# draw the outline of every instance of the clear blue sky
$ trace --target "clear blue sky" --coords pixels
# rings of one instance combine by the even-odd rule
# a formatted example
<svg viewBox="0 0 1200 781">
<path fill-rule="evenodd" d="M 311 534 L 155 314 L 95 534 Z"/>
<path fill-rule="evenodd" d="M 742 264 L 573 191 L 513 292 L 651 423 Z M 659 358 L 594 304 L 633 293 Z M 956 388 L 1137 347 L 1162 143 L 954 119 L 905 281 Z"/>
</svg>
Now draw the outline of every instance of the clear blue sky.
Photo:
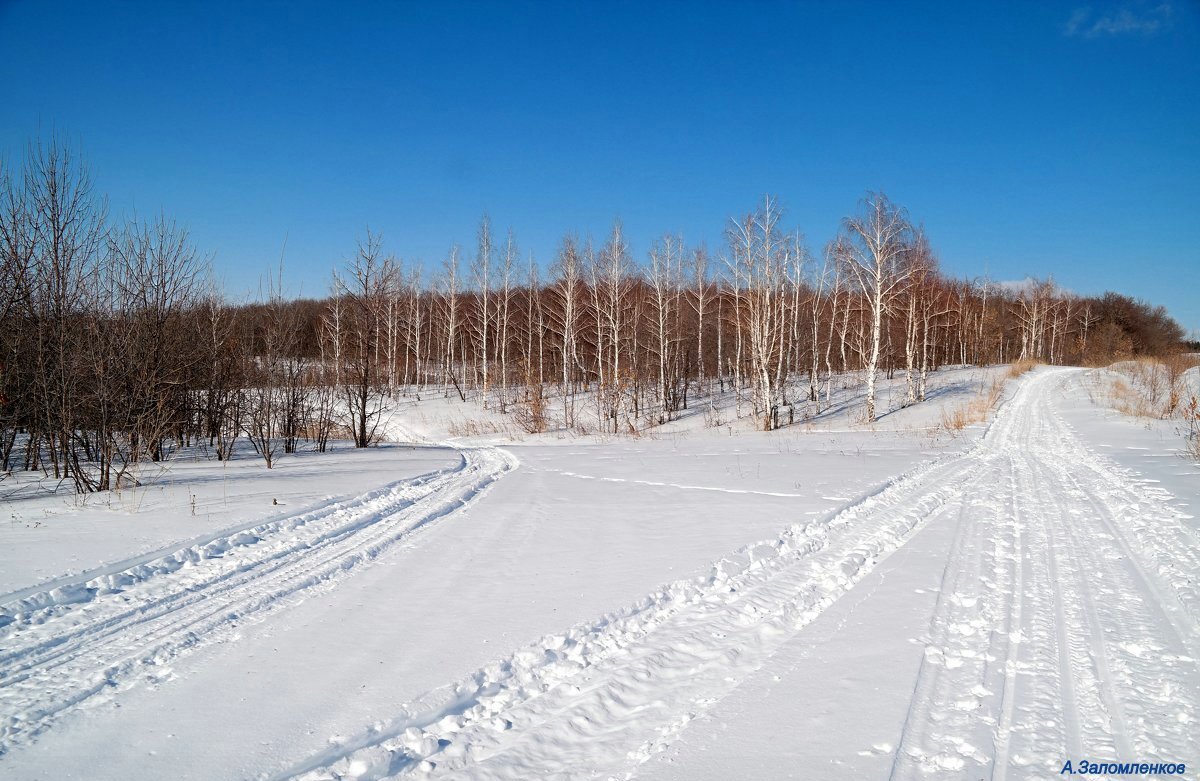
<svg viewBox="0 0 1200 781">
<path fill-rule="evenodd" d="M 1188 0 L 1075 3 L 500 3 L 112 3 L 0 2 L 0 154 L 13 161 L 29 139 L 55 130 L 81 145 L 115 214 L 165 212 L 188 224 L 234 298 L 254 292 L 287 236 L 287 280 L 293 293 L 325 295 L 331 268 L 346 257 L 367 225 L 384 233 L 387 249 L 407 260 L 438 264 L 453 242 L 471 246 L 483 210 L 546 263 L 566 230 L 602 239 L 615 217 L 622 219 L 639 254 L 653 237 L 669 230 L 718 249 L 727 217 L 750 210 L 763 193 L 776 194 L 817 251 L 867 189 L 882 189 L 926 225 L 949 273 L 1006 280 L 1048 275 L 1081 294 L 1113 289 L 1164 304 L 1188 330 L 1200 327 L 1200 6 Z"/>
</svg>

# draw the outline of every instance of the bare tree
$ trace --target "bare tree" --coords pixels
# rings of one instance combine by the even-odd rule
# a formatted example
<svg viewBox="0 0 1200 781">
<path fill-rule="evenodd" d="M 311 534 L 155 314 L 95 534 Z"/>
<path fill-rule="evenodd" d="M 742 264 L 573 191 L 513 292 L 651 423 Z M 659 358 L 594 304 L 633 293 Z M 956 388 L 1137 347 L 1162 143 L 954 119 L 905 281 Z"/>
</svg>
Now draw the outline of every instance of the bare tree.
<svg viewBox="0 0 1200 781">
<path fill-rule="evenodd" d="M 443 275 L 443 313 L 445 336 L 444 376 L 455 388 L 462 401 L 466 402 L 466 396 L 455 374 L 455 353 L 460 327 L 460 290 L 459 249 L 455 244 L 444 264 Z M 450 392 L 447 386 L 446 395 Z"/>
<path fill-rule="evenodd" d="M 898 296 L 912 274 L 908 249 L 912 242 L 912 227 L 904 210 L 896 206 L 882 193 L 870 193 L 860 204 L 859 214 L 846 219 L 843 224 L 845 241 L 838 244 L 843 253 L 841 260 L 867 302 L 869 318 L 865 365 L 866 377 L 866 416 L 868 423 L 876 420 L 876 385 L 885 319 L 893 310 Z"/>
<path fill-rule="evenodd" d="M 113 272 L 121 299 L 120 306 L 127 314 L 127 328 L 133 354 L 127 359 L 139 368 L 127 392 L 139 401 L 133 410 L 134 460 L 139 459 L 139 448 L 143 446 L 155 462 L 164 458 L 164 439 L 171 433 L 180 431 L 184 422 L 178 418 L 191 365 L 198 355 L 180 325 L 187 311 L 197 304 L 206 264 L 192 244 L 187 231 L 161 216 L 152 223 L 129 222 L 112 240 Z"/>
<path fill-rule="evenodd" d="M 27 177 L 17 176 L 0 159 L 0 322 L 12 324 L 28 322 L 33 310 L 33 269 L 38 251 L 40 226 L 28 187 L 31 182 Z M 33 358 L 28 354 L 30 341 L 20 328 L 0 328 L 0 468 L 7 473 L 19 430 L 28 424 L 33 405 L 32 400 L 25 397 L 32 385 L 28 374 Z"/>
<path fill-rule="evenodd" d="M 36 244 L 30 278 L 27 315 L 33 327 L 34 343 L 31 358 L 32 398 L 36 399 L 35 415 L 31 420 L 31 447 L 36 451 L 38 440 L 45 441 L 54 478 L 72 477 L 79 491 L 94 491 L 95 485 L 81 465 L 77 439 L 79 404 L 82 377 L 75 362 L 81 350 L 78 313 L 89 308 L 92 289 L 106 235 L 107 206 L 94 193 L 90 173 L 77 154 L 54 138 L 47 144 L 38 143 L 30 148 L 25 171 L 25 189 L 37 223 Z"/>
<path fill-rule="evenodd" d="M 1051 315 L 1050 311 L 1057 291 L 1052 279 L 1039 280 L 1030 278 L 1020 289 L 1017 299 L 1019 307 L 1016 313 L 1020 323 L 1021 339 L 1020 359 L 1044 359 L 1048 357 L 1045 341 L 1047 323 Z"/>
<path fill-rule="evenodd" d="M 184 230 L 168 219 L 110 221 L 76 153 L 55 141 L 31 147 L 20 172 L 0 166 L 0 334 L 0 466 L 41 471 L 84 491 L 118 488 L 137 480 L 139 462 L 167 459 L 180 447 L 205 440 L 225 460 L 245 433 L 271 466 L 278 451 L 293 452 L 307 439 L 323 451 L 343 419 L 359 448 L 375 441 L 386 394 L 438 385 L 500 403 L 529 432 L 548 429 L 552 383 L 558 382 L 564 426 L 583 431 L 576 398 L 584 391 L 605 432 L 666 422 L 686 407 L 693 387 L 734 393 L 739 413 L 749 400 L 760 428 L 771 430 L 791 420 L 795 389 L 806 371 L 810 404 L 830 403 L 836 372 L 863 371 L 868 421 L 877 418 L 876 377 L 904 370 L 907 404 L 925 400 L 928 374 L 949 362 L 1002 362 L 1020 356 L 1057 362 L 1098 361 L 1170 350 L 1183 335 L 1163 310 L 1114 294 L 1084 299 L 1060 291 L 1048 280 L 1014 288 L 943 277 L 928 239 L 883 195 L 869 194 L 825 251 L 823 266 L 811 265 L 801 234 L 781 232 L 781 209 L 773 198 L 726 228 L 730 254 L 712 267 L 703 247 L 686 256 L 681 238 L 668 234 L 651 246 L 644 269 L 636 264 L 619 221 L 599 251 L 569 235 L 562 241 L 548 285 L 530 256 L 527 281 L 515 282 L 518 249 L 511 229 L 498 252 L 485 215 L 465 279 L 455 247 L 438 277 L 423 285 L 419 266 L 404 274 L 398 260 L 384 255 L 380 236 L 368 231 L 324 302 L 287 301 L 276 283 L 265 300 L 242 306 L 226 304 L 207 281 L 206 264 Z"/>
<path fill-rule="evenodd" d="M 727 233 L 733 258 L 731 265 L 735 279 L 735 288 L 740 294 L 735 303 L 738 313 L 736 320 L 739 334 L 744 330 L 750 353 L 754 408 L 761 417 L 763 430 L 770 430 L 778 426 L 778 414 L 782 401 L 782 390 L 775 360 L 779 358 L 779 329 L 784 328 L 782 305 L 788 258 L 788 248 L 780 235 L 779 224 L 781 213 L 775 200 L 768 196 L 758 211 L 730 224 Z"/>
<path fill-rule="evenodd" d="M 568 235 L 562 241 L 555 266 L 557 278 L 549 291 L 557 306 L 549 311 L 550 316 L 557 326 L 561 363 L 560 383 L 564 407 L 564 424 L 568 427 L 574 426 L 574 390 L 572 382 L 572 367 L 577 361 L 577 342 L 583 291 L 583 261 L 576 237 Z"/>
<path fill-rule="evenodd" d="M 676 408 L 672 395 L 674 377 L 669 379 L 668 370 L 672 360 L 674 324 L 678 313 L 679 282 L 678 275 L 683 252 L 682 239 L 668 234 L 652 245 L 650 252 L 650 265 L 648 279 L 653 301 L 654 348 L 657 360 L 658 372 L 657 396 L 661 411 L 659 422 L 664 423 L 671 420 Z"/>
<path fill-rule="evenodd" d="M 513 277 L 519 253 L 513 232 L 510 228 L 507 234 L 499 271 L 500 277 L 499 299 L 496 309 L 499 346 L 499 361 L 501 376 L 500 411 L 505 412 L 508 401 L 510 325 Z"/>
<path fill-rule="evenodd" d="M 692 254 L 693 266 L 693 277 L 687 298 L 697 318 L 696 338 L 697 376 L 698 383 L 704 383 L 706 379 L 705 365 L 706 359 L 704 348 L 705 316 L 709 310 L 714 293 L 709 277 L 709 259 L 707 250 L 703 245 L 695 249 Z"/>
<path fill-rule="evenodd" d="M 218 460 L 225 461 L 232 457 L 234 446 L 242 429 L 243 391 L 245 380 L 245 347 L 239 343 L 231 310 L 220 300 L 219 295 L 211 288 L 202 294 L 198 309 L 195 338 L 201 353 L 197 384 L 203 421 L 200 435 L 208 438 L 210 445 L 214 446 Z"/>
<path fill-rule="evenodd" d="M 482 217 L 478 233 L 478 249 L 472 270 L 479 297 L 478 315 L 477 320 L 479 345 L 478 352 L 481 368 L 483 405 L 487 408 L 489 399 L 489 355 L 493 317 L 491 297 L 491 287 L 494 259 L 494 252 L 490 218 L 486 213 Z"/>
<path fill-rule="evenodd" d="M 384 391 L 378 359 L 380 336 L 380 323 L 388 301 L 394 297 L 398 270 L 395 260 L 382 254 L 382 235 L 368 231 L 359 242 L 357 252 L 346 268 L 345 278 L 335 275 L 335 294 L 344 302 L 346 326 L 341 329 L 343 363 L 341 373 L 356 448 L 366 448 L 374 442 L 382 408 Z"/>
</svg>

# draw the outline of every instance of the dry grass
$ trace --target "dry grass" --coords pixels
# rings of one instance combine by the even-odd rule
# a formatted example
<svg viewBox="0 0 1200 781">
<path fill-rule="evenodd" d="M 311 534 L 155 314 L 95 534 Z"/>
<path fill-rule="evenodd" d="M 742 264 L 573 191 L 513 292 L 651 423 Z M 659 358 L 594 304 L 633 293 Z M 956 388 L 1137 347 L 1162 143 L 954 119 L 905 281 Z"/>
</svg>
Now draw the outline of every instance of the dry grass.
<svg viewBox="0 0 1200 781">
<path fill-rule="evenodd" d="M 1147 395 L 1135 389 L 1131 382 L 1122 377 L 1111 378 L 1108 388 L 1108 398 L 1109 406 L 1127 416 L 1146 418 L 1157 418 L 1161 417 Z"/>
<path fill-rule="evenodd" d="M 1142 358 L 1113 364 L 1099 382 L 1098 392 L 1093 392 L 1093 399 L 1125 415 L 1146 420 L 1149 428 L 1151 419 L 1178 421 L 1177 431 L 1183 439 L 1182 456 L 1190 460 L 1200 462 L 1200 400 L 1193 389 L 1189 387 L 1185 373 L 1200 363 L 1196 356 L 1179 354 L 1161 358 Z"/>
<path fill-rule="evenodd" d="M 981 389 L 977 396 L 952 408 L 942 408 L 940 427 L 951 433 L 960 432 L 968 426 L 986 421 L 990 412 L 997 405 L 1003 390 L 1003 382 L 996 380 L 986 387 Z M 1012 374 L 1011 368 L 1009 376 L 1020 376 Z"/>
<path fill-rule="evenodd" d="M 1006 376 L 1012 380 L 1021 376 L 1034 368 L 1038 365 L 1038 361 L 1031 359 L 1022 359 L 1011 364 L 1007 372 Z"/>
<path fill-rule="evenodd" d="M 1183 412 L 1185 400 L 1189 395 L 1184 375 L 1189 369 L 1196 365 L 1196 359 L 1190 356 L 1174 355 L 1163 358 L 1141 358 L 1112 365 L 1109 369 L 1118 376 L 1111 377 L 1107 385 L 1107 402 L 1109 406 L 1126 415 L 1143 418 L 1168 419 L 1179 417 Z"/>
<path fill-rule="evenodd" d="M 498 422 L 488 420 L 465 418 L 451 420 L 446 428 L 451 437 L 468 437 L 488 435 L 500 435 L 510 438 L 516 438 L 515 433 L 510 427 Z"/>
<path fill-rule="evenodd" d="M 526 390 L 525 397 L 514 406 L 514 416 L 522 429 L 529 434 L 545 433 L 548 429 L 548 402 L 543 388 L 540 384 Z"/>
<path fill-rule="evenodd" d="M 1193 393 L 1185 404 L 1180 405 L 1184 426 L 1183 430 L 1184 442 L 1184 455 L 1194 461 L 1200 463 L 1200 399 Z"/>
</svg>

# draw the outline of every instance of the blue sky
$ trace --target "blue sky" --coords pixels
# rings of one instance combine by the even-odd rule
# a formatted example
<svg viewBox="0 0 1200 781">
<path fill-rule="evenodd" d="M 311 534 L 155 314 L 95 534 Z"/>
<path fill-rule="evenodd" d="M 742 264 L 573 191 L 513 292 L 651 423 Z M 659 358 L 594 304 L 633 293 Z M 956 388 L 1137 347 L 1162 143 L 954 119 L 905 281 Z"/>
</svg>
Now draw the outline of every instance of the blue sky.
<svg viewBox="0 0 1200 781">
<path fill-rule="evenodd" d="M 388 251 L 435 267 L 455 242 L 470 247 L 482 211 L 546 264 L 567 230 L 602 240 L 615 217 L 622 219 L 638 253 L 666 230 L 719 250 L 726 219 L 751 209 L 765 192 L 776 195 L 817 251 L 867 190 L 883 190 L 925 224 L 948 273 L 1007 280 L 1049 275 L 1081 294 L 1113 289 L 1164 304 L 1188 330 L 1200 328 L 1200 6 L 1187 0 L 1077 3 L 454 3 L 69 3 L 0 1 L 0 72 L 6 94 L 0 116 L 0 153 L 11 162 L 31 138 L 56 131 L 81 146 L 115 214 L 166 212 L 187 224 L 235 299 L 253 293 L 287 237 L 286 280 L 293 293 L 325 295 L 331 268 L 348 256 L 367 225 L 383 233 Z"/>
</svg>

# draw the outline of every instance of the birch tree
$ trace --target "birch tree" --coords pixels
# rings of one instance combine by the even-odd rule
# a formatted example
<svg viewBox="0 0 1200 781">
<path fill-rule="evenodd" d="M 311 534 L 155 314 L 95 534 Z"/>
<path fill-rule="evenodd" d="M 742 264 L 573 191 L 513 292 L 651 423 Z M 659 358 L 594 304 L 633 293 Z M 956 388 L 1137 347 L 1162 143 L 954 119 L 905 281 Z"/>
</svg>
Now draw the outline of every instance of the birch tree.
<svg viewBox="0 0 1200 781">
<path fill-rule="evenodd" d="M 672 398 L 671 387 L 673 383 L 668 380 L 668 372 L 673 346 L 672 330 L 678 313 L 678 271 L 682 256 L 682 239 L 668 234 L 652 245 L 650 252 L 650 265 L 648 278 L 653 300 L 653 322 L 655 334 L 655 351 L 658 369 L 657 398 L 661 410 L 660 423 L 669 421 L 676 410 Z"/>
<path fill-rule="evenodd" d="M 778 426 L 778 412 L 782 402 L 781 388 L 773 359 L 778 356 L 778 330 L 783 327 L 781 301 L 788 257 L 779 229 L 781 213 L 775 200 L 767 196 L 759 210 L 739 220 L 731 221 L 727 233 L 732 255 L 731 268 L 735 278 L 734 289 L 741 292 L 736 302 L 740 352 L 740 333 L 744 327 L 750 355 L 754 410 L 762 416 L 762 430 L 770 430 Z"/>
<path fill-rule="evenodd" d="M 569 427 L 574 425 L 574 396 L 572 384 L 572 366 L 577 362 L 577 345 L 579 322 L 579 311 L 582 305 L 584 268 L 578 242 L 574 236 L 568 235 L 562 241 L 554 267 L 556 279 L 549 291 L 557 306 L 551 311 L 551 316 L 556 322 L 559 339 L 561 366 L 560 379 L 564 410 L 564 424 Z"/>
<path fill-rule="evenodd" d="M 487 409 L 489 398 L 489 356 L 492 320 L 491 291 L 494 252 L 490 218 L 485 212 L 478 231 L 478 247 L 472 270 L 479 298 L 478 317 L 479 357 L 481 364 L 483 406 Z"/>
<path fill-rule="evenodd" d="M 709 277 L 709 259 L 707 250 L 703 245 L 695 249 L 692 254 L 692 282 L 687 298 L 697 318 L 696 340 L 697 374 L 698 383 L 704 384 L 706 377 L 704 344 L 705 326 L 705 316 L 710 309 L 713 293 Z"/>
<path fill-rule="evenodd" d="M 500 267 L 500 279 L 499 300 L 496 307 L 499 350 L 498 354 L 501 378 L 500 411 L 505 412 L 508 399 L 510 326 L 513 276 L 519 253 L 514 234 L 511 228 L 507 234 Z"/>
<path fill-rule="evenodd" d="M 904 210 L 893 204 L 883 193 L 869 193 L 860 204 L 859 213 L 843 221 L 844 242 L 839 243 L 843 264 L 866 301 L 868 309 L 865 350 L 866 394 L 866 422 L 876 421 L 876 387 L 885 319 L 892 313 L 898 297 L 911 276 L 912 268 L 907 262 L 912 241 L 912 227 Z"/>
</svg>

